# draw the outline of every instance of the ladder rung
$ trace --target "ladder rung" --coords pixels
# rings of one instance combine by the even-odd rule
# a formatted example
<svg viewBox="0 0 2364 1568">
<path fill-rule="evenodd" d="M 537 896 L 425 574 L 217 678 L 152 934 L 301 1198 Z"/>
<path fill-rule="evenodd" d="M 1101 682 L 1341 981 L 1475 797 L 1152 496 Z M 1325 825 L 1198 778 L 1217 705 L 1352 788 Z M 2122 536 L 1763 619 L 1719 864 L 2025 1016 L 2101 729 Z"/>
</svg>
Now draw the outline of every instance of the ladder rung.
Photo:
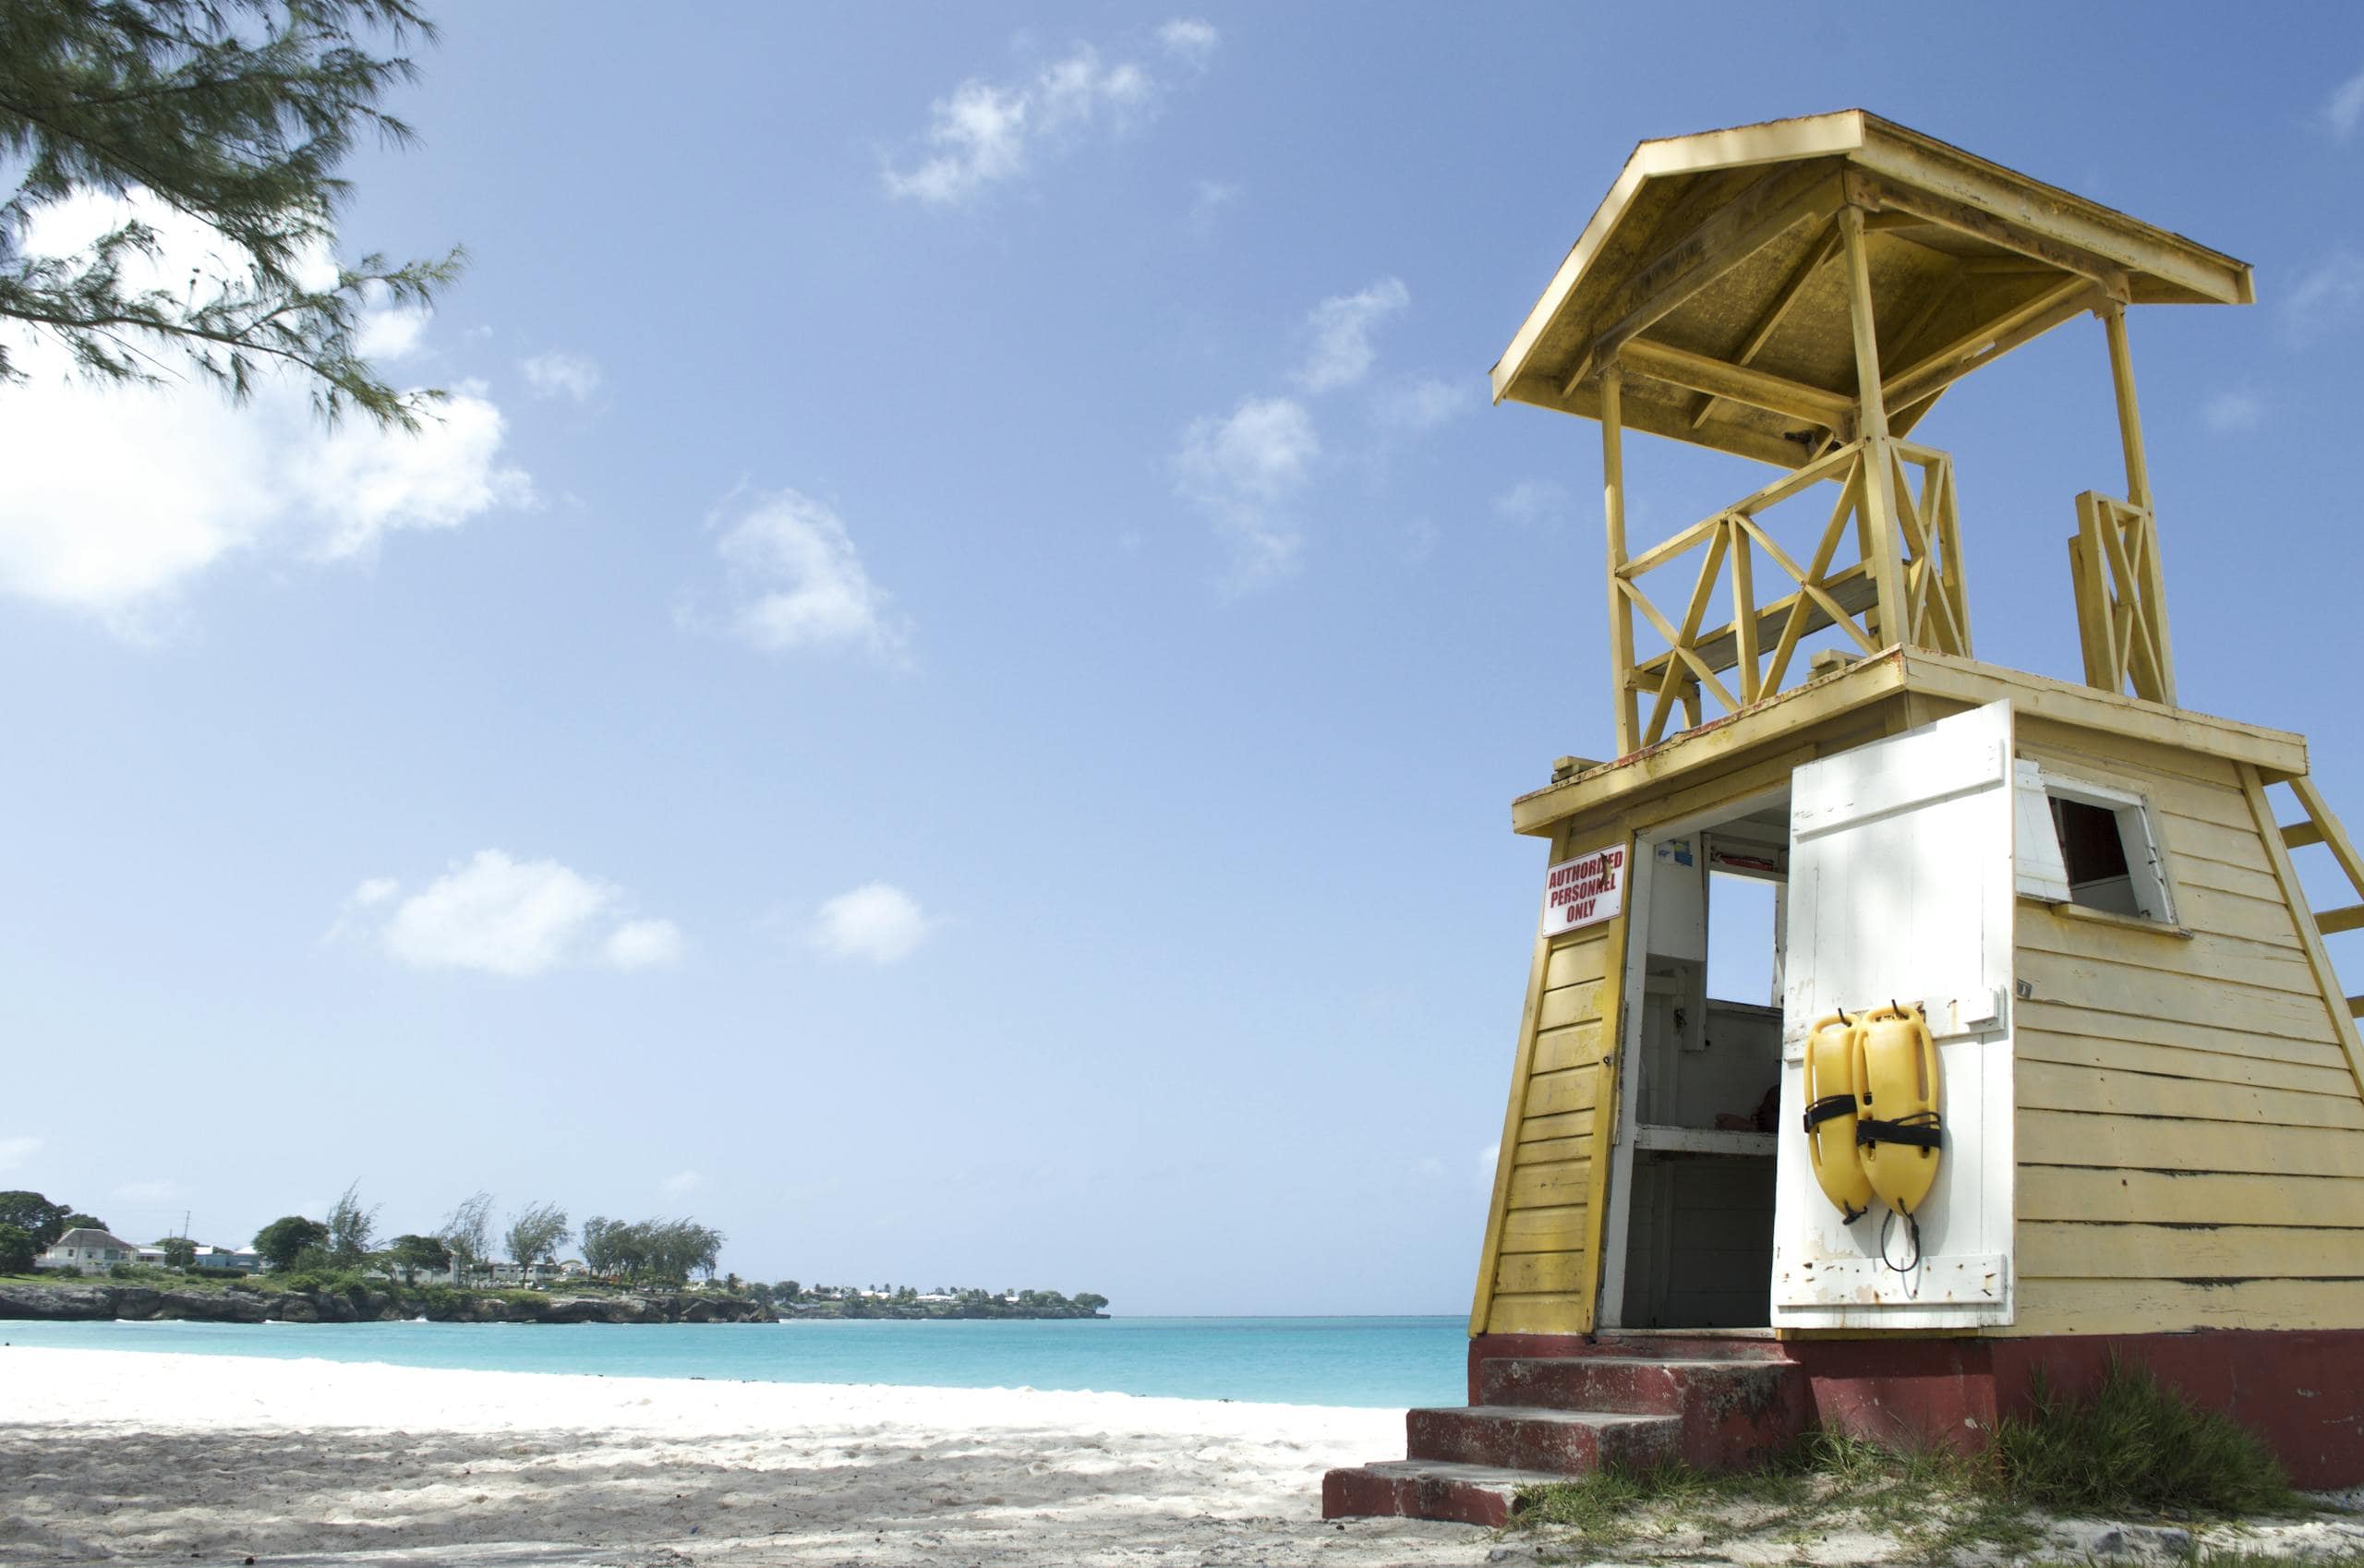
<svg viewBox="0 0 2364 1568">
<path fill-rule="evenodd" d="M 2323 842 L 2322 830 L 2311 821 L 2282 825 L 2280 830 L 2286 846 L 2291 848 L 2305 847 Z"/>
<path fill-rule="evenodd" d="M 2322 911 L 2317 918 L 2318 929 L 2326 935 L 2364 928 L 2364 904 L 2357 904 Z"/>
<path fill-rule="evenodd" d="M 2352 1018 L 2364 1019 L 2364 995 L 2349 996 L 2347 1002 Z"/>
</svg>

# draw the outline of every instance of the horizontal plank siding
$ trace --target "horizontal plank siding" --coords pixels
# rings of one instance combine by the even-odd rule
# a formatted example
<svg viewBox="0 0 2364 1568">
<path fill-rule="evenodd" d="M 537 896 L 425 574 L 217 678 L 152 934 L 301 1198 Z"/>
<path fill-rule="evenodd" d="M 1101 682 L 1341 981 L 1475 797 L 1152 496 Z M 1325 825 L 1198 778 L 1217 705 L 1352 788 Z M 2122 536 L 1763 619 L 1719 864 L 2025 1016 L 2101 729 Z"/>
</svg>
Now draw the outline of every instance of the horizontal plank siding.
<svg viewBox="0 0 2364 1568">
<path fill-rule="evenodd" d="M 2021 1226 L 2039 1220 L 2136 1224 L 2253 1224 L 2271 1215 L 2286 1226 L 2364 1230 L 2364 1182 L 2331 1177 L 2029 1165 L 2020 1172 L 2018 1218 Z"/>
<path fill-rule="evenodd" d="M 2020 1067 L 2019 1098 L 2022 1107 L 2150 1118 L 2178 1117 L 2233 1124 L 2291 1128 L 2364 1129 L 2364 1106 L 2351 1091 L 2344 1094 L 2313 1093 L 2131 1072 L 2095 1069 L 2028 1059 Z"/>
<path fill-rule="evenodd" d="M 2023 1031 L 2057 1038 L 2077 1037 L 2189 1049 L 2233 1055 L 2257 1062 L 2279 1062 L 2346 1069 L 2345 1055 L 2334 1042 L 2298 1040 L 2241 1029 L 2207 1025 L 2161 1015 L 2158 1011 L 2132 1012 L 2114 1011 L 2030 998 L 2020 1003 L 2016 1015 Z"/>
<path fill-rule="evenodd" d="M 2081 1277 L 2044 1280 L 2039 1292 L 2021 1289 L 2021 1313 L 2013 1333 L 2142 1333 L 2177 1328 L 2225 1328 L 2270 1331 L 2359 1327 L 2358 1306 L 2364 1299 L 2364 1279 L 2251 1279 L 2137 1280 Z"/>
<path fill-rule="evenodd" d="M 2020 1061 L 2181 1079 L 2207 1084 L 2263 1087 L 2353 1099 L 2352 1078 L 2343 1065 L 2309 1066 L 2238 1054 L 2237 1050 L 2185 1048 L 2022 1028 L 2014 1043 Z M 2243 1037 L 2220 1035 L 2208 1043 L 2233 1042 Z"/>
<path fill-rule="evenodd" d="M 2018 1334 L 2154 1332 L 2201 1328 L 2364 1328 L 2364 1104 L 2294 911 L 2236 766 L 2195 753 L 2023 720 L 2019 753 L 2054 775 L 2137 791 L 2149 802 L 2183 934 L 2065 915 L 2030 899 L 2017 906 L 2019 1003 L 2014 1016 L 2019 1154 L 2015 1254 Z"/>
<path fill-rule="evenodd" d="M 1591 1286 L 1580 1292 L 1536 1295 L 1497 1292 L 1492 1299 L 1489 1331 L 1495 1333 L 1571 1333 L 1570 1324 L 1587 1320 L 1591 1310 Z"/>
<path fill-rule="evenodd" d="M 2253 1225 L 2165 1226 L 2107 1223 L 2032 1222 L 2019 1225 L 2017 1245 L 2021 1265 L 2029 1273 L 2048 1277 L 2105 1277 L 2123 1279 L 2252 1278 L 2364 1278 L 2364 1230 Z"/>
</svg>

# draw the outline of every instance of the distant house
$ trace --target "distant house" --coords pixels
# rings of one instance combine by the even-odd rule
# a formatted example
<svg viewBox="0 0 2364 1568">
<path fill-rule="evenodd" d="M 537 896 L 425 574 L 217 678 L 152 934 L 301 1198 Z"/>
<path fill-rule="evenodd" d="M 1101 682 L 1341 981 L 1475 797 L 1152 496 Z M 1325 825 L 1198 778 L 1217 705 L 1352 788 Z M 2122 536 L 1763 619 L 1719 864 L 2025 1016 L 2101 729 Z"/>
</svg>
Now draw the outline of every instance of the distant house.
<svg viewBox="0 0 2364 1568">
<path fill-rule="evenodd" d="M 263 1265 L 260 1256 L 251 1248 L 223 1248 L 200 1245 L 196 1248 L 192 1263 L 193 1268 L 208 1271 L 253 1272 L 260 1271 Z"/>
<path fill-rule="evenodd" d="M 36 1259 L 36 1268 L 48 1269 L 106 1267 L 115 1263 L 137 1261 L 141 1249 L 104 1230 L 89 1227 L 78 1227 L 66 1232 L 49 1249 Z"/>
</svg>

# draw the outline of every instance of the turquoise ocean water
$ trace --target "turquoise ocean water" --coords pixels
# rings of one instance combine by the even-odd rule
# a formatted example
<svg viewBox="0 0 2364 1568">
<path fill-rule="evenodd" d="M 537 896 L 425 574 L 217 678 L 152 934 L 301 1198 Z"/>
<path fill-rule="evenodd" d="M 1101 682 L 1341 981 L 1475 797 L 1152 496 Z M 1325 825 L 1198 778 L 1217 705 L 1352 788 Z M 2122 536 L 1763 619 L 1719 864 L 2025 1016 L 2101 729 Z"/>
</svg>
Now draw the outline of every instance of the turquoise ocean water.
<svg viewBox="0 0 2364 1568">
<path fill-rule="evenodd" d="M 447 1369 L 777 1381 L 1088 1390 L 1201 1399 L 1386 1407 L 1463 1404 L 1466 1320 L 1459 1317 L 1411 1318 L 1127 1318 L 1078 1321 L 836 1321 L 730 1325 L 213 1324 L 181 1322 L 0 1323 L 0 1341 L 24 1345 L 327 1359 Z"/>
</svg>

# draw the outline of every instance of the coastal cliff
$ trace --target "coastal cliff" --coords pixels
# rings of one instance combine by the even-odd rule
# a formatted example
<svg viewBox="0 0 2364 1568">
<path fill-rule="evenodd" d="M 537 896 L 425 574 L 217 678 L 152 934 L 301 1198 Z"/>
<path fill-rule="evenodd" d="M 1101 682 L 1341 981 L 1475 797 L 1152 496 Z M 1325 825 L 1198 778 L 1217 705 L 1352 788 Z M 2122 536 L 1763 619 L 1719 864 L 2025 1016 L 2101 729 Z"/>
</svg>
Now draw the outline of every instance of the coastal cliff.
<svg viewBox="0 0 2364 1568">
<path fill-rule="evenodd" d="M 217 1322 L 353 1322 L 420 1319 L 455 1322 L 639 1323 L 777 1322 L 773 1309 L 746 1299 L 703 1292 L 567 1294 L 563 1292 L 423 1290 L 392 1285 L 338 1290 L 178 1289 L 102 1283 L 0 1283 L 0 1320 L 78 1321 L 169 1320 Z"/>
</svg>

